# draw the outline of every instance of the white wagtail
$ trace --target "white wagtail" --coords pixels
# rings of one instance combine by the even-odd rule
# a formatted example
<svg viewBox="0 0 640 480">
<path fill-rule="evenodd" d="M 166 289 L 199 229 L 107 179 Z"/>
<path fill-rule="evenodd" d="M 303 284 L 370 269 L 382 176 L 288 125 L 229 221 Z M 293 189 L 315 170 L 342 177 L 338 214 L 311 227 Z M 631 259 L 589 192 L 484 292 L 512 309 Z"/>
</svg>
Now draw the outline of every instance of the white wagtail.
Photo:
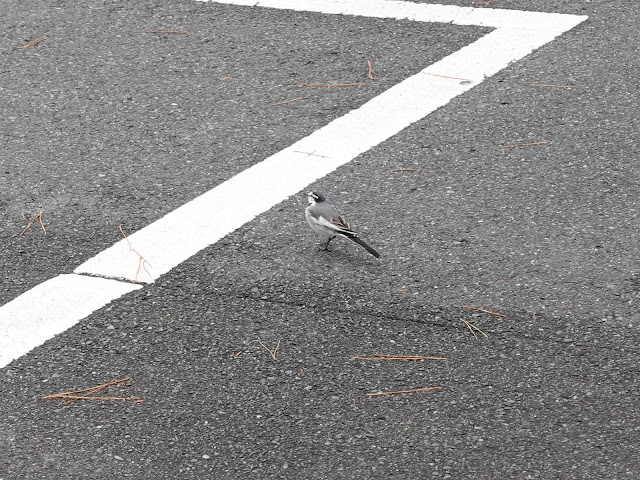
<svg viewBox="0 0 640 480">
<path fill-rule="evenodd" d="M 328 250 L 328 246 L 330 241 L 337 236 L 345 237 L 364 247 L 367 251 L 379 259 L 380 254 L 357 236 L 355 232 L 351 230 L 349 225 L 344 217 L 338 214 L 334 206 L 327 202 L 323 196 L 315 192 L 308 192 L 309 205 L 306 209 L 305 213 L 308 223 L 315 232 L 328 239 L 323 250 Z"/>
</svg>

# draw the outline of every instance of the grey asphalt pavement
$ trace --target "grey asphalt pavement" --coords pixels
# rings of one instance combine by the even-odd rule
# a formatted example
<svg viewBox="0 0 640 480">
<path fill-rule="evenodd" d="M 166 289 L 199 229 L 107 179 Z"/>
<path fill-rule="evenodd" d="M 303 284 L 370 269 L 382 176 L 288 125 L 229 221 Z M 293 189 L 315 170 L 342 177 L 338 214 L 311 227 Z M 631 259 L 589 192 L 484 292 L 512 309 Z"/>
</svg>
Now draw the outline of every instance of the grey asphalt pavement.
<svg viewBox="0 0 640 480">
<path fill-rule="evenodd" d="M 112 1 L 65 4 L 9 2 L 2 7 L 7 32 L 0 43 L 4 61 L 0 75 L 5 109 L 2 116 L 1 239 L 4 248 L 0 257 L 6 276 L 0 280 L 0 300 L 2 304 L 54 275 L 72 271 L 76 266 L 122 238 L 117 226 L 122 225 L 125 232 L 135 231 L 353 109 L 426 66 L 472 42 L 485 32 L 479 28 L 454 28 L 444 25 L 397 21 L 392 29 L 387 21 L 208 4 L 188 0 L 176 2 L 137 2 L 126 7 Z M 47 236 L 34 229 L 19 237 L 26 221 L 42 210 Z M 299 86 L 295 83 L 367 83 L 362 87 L 323 89 Z M 50 38 L 28 50 L 15 48 L 43 35 Z M 376 82 L 367 79 L 367 59 L 375 59 Z M 177 30 L 190 35 L 141 33 L 141 31 Z M 277 106 L 267 105 L 302 97 L 299 101 Z M 418 61 L 405 52 L 423 51 Z M 423 47 L 427 35 L 429 48 Z"/>
<path fill-rule="evenodd" d="M 640 283 L 638 221 L 640 115 L 637 108 L 640 43 L 635 5 L 622 1 L 502 1 L 492 7 L 589 15 L 589 20 L 311 186 L 341 209 L 362 237 L 383 254 L 379 261 L 351 242 L 334 240 L 331 252 L 320 252 L 320 241 L 305 223 L 305 195 L 294 196 L 184 263 L 154 283 L 117 300 L 0 371 L 0 479 L 92 478 L 313 478 L 634 479 L 640 477 L 639 325 Z M 79 3 L 5 0 L 1 6 L 0 120 L 0 305 L 58 273 L 66 273 L 119 239 L 118 225 L 133 232 L 384 91 L 390 86 L 486 33 L 486 29 L 299 13 L 181 1 L 123 2 L 95 0 Z M 143 403 L 81 400 L 67 406 L 44 395 L 90 387 L 123 377 L 131 379 L 102 391 L 108 396 L 145 398 Z M 353 360 L 373 353 L 437 356 L 448 360 L 382 361 Z M 363 86 L 327 89 L 302 87 L 293 82 L 364 82 Z M 47 236 L 35 225 L 20 237 L 25 220 L 43 210 Z M 380 396 L 370 393 L 440 386 L 439 390 Z M 48 39 L 28 49 L 15 48 L 45 34 Z M 377 80 L 367 79 L 366 60 L 373 62 Z M 177 30 L 191 34 L 142 33 L 138 30 Z M 482 329 L 475 339 L 464 320 Z M 532 84 L 576 85 L 572 88 L 536 87 Z M 506 316 L 460 308 L 467 304 Z M 261 344 L 278 349 L 275 362 Z M 508 148 L 503 145 L 535 142 L 545 144 Z M 298 97 L 302 100 L 275 106 L 266 105 Z"/>
</svg>

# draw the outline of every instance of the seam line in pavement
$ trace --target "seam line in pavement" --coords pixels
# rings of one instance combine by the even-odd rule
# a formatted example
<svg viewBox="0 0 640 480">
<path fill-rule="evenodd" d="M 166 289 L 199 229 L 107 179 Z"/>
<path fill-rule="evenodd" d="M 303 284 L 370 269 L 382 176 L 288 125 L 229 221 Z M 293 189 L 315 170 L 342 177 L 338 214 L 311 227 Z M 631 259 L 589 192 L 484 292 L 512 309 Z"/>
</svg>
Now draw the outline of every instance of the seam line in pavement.
<svg viewBox="0 0 640 480">
<path fill-rule="evenodd" d="M 137 281 L 126 278 L 109 276 L 103 275 L 98 273 L 86 272 L 74 272 L 75 275 L 85 276 L 110 280 L 141 286 L 146 285 L 146 282 Z"/>
</svg>

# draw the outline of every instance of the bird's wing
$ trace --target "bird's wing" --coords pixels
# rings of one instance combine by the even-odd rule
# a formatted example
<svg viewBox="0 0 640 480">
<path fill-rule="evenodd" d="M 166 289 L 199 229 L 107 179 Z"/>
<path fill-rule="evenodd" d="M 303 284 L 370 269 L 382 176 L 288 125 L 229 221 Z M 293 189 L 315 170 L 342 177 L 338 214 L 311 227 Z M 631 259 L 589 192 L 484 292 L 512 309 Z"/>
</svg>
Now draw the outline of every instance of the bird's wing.
<svg viewBox="0 0 640 480">
<path fill-rule="evenodd" d="M 334 220 L 330 221 L 324 216 L 320 216 L 312 219 L 312 221 L 317 224 L 337 233 L 348 234 L 354 234 L 349 228 L 347 222 L 339 223 L 335 223 L 335 221 L 338 217 L 334 218 Z"/>
<path fill-rule="evenodd" d="M 341 229 L 347 230 L 351 230 L 349 225 L 346 220 L 343 216 L 334 217 L 331 221 L 332 224 L 340 228 Z"/>
</svg>

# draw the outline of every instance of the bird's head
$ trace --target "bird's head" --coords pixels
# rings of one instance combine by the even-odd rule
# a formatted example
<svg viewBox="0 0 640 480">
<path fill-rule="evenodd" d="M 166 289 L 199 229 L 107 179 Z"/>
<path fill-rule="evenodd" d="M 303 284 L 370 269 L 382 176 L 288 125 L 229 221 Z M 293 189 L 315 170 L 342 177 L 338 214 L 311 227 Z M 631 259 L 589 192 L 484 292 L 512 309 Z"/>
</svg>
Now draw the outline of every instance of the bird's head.
<svg viewBox="0 0 640 480">
<path fill-rule="evenodd" d="M 306 195 L 308 195 L 308 200 L 310 204 L 319 203 L 325 201 L 325 199 L 321 194 L 314 192 L 310 192 Z"/>
</svg>

